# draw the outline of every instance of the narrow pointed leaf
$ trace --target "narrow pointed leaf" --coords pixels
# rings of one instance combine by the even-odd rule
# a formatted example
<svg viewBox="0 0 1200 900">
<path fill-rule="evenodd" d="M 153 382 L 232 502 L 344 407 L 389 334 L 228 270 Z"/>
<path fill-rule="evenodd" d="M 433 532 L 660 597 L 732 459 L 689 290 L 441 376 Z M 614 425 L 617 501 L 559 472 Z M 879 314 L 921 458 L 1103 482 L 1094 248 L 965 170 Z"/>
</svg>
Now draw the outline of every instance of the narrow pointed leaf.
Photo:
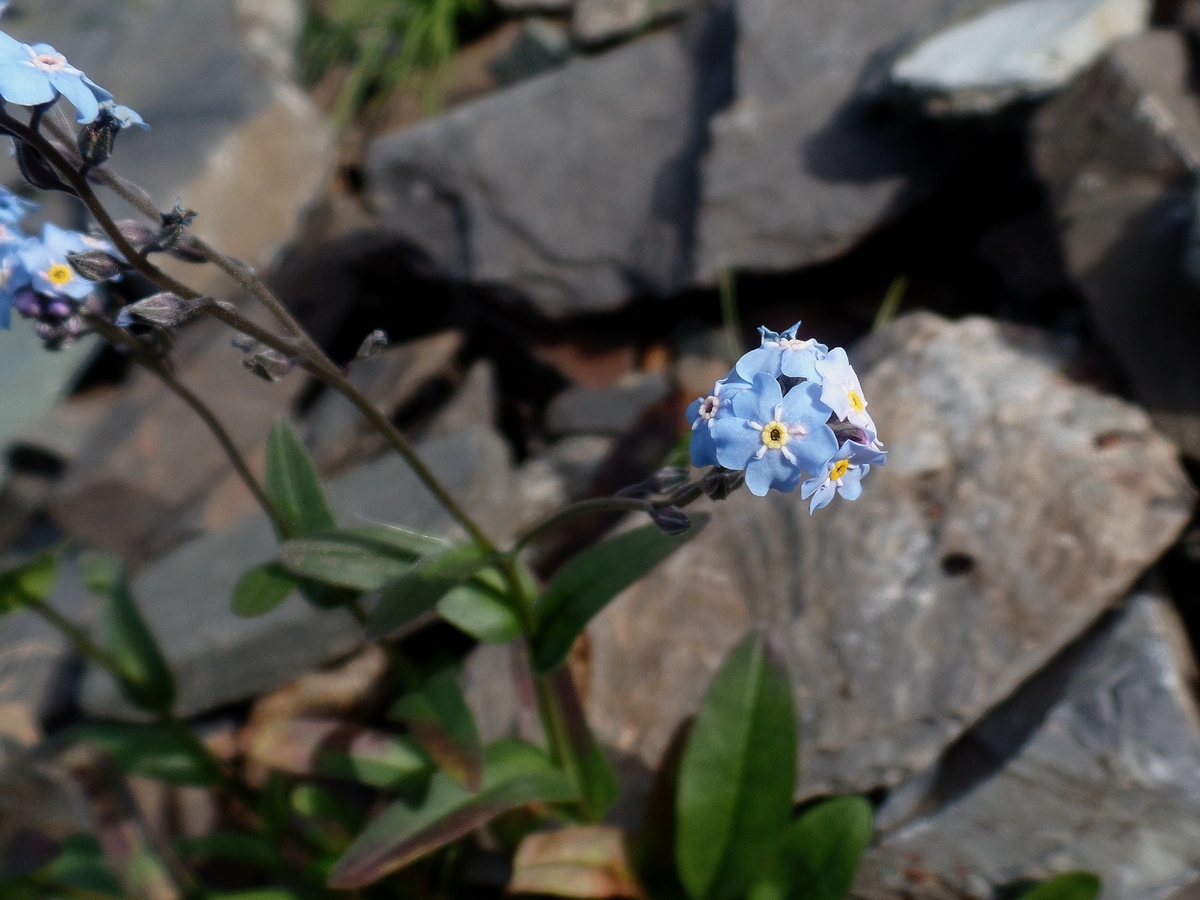
<svg viewBox="0 0 1200 900">
<path fill-rule="evenodd" d="M 414 531 L 397 526 L 381 525 L 371 525 L 338 530 L 331 535 L 315 534 L 314 537 L 336 536 L 361 541 L 371 545 L 389 550 L 398 556 L 413 562 L 425 557 L 441 553 L 451 548 L 454 544 L 447 539 Z"/>
<path fill-rule="evenodd" d="M 114 722 L 80 724 L 64 732 L 63 740 L 90 744 L 105 753 L 124 773 L 158 779 L 172 784 L 210 786 L 218 781 L 220 775 L 209 757 L 200 753 L 195 746 L 185 741 L 175 732 L 165 726 Z"/>
<path fill-rule="evenodd" d="M 382 788 L 398 789 L 425 777 L 432 768 L 429 758 L 411 739 L 334 720 L 305 718 L 268 721 L 247 726 L 239 736 L 239 745 L 246 756 L 258 762 L 287 773 L 305 776 L 324 776 L 352 780 Z"/>
<path fill-rule="evenodd" d="M 791 684 L 786 668 L 763 634 L 750 634 L 733 649 L 712 681 L 693 726 L 681 764 L 677 802 L 676 860 L 682 883 L 693 900 L 729 900 L 742 894 L 754 879 L 789 821 L 796 773 L 797 744 Z"/>
<path fill-rule="evenodd" d="M 445 773 L 469 790 L 479 791 L 482 781 L 483 749 L 474 718 L 459 685 L 455 668 L 445 668 L 434 673 L 416 690 L 405 693 L 392 707 L 389 716 L 407 724 L 413 737 Z"/>
<path fill-rule="evenodd" d="M 55 580 L 56 568 L 54 557 L 50 554 L 45 554 L 21 566 L 0 573 L 0 614 L 21 608 L 30 601 L 46 599 Z"/>
<path fill-rule="evenodd" d="M 1062 874 L 1037 885 L 1021 895 L 1020 900 L 1094 900 L 1100 892 L 1102 885 L 1101 880 L 1093 873 L 1082 871 L 1075 871 Z"/>
<path fill-rule="evenodd" d="M 366 629 L 368 638 L 377 639 L 397 630 L 431 609 L 449 592 L 475 574 L 495 562 L 491 557 L 482 555 L 473 544 L 447 550 L 439 555 L 426 558 L 383 588 L 382 595 L 372 612 Z"/>
<path fill-rule="evenodd" d="M 588 821 L 599 822 L 617 799 L 619 788 L 615 773 L 589 726 L 570 671 L 564 666 L 549 676 L 556 701 L 563 713 L 568 738 L 572 746 L 574 759 L 578 767 L 578 778 L 581 802 Z"/>
<path fill-rule="evenodd" d="M 692 517 L 693 526 L 681 535 L 665 535 L 654 525 L 644 526 L 618 535 L 585 551 L 562 568 L 548 586 L 537 605 L 537 631 L 533 644 L 533 660 L 536 671 L 547 672 L 562 663 L 574 642 L 594 616 L 618 595 L 699 533 L 707 522 L 708 515 L 698 514 Z"/>
<path fill-rule="evenodd" d="M 472 794 L 441 772 L 432 777 L 427 797 L 418 809 L 401 802 L 394 803 L 373 820 L 337 863 L 329 879 L 329 886 L 336 889 L 351 889 L 368 885 L 442 846 L 461 837 L 505 812 L 534 803 L 561 803 L 573 801 L 578 796 L 572 781 L 539 750 L 515 739 L 506 739 L 487 746 L 485 753 L 482 791 Z"/>
<path fill-rule="evenodd" d="M 91 556 L 82 559 L 84 581 L 89 589 L 104 599 L 102 626 L 105 647 L 112 656 L 121 674 L 118 685 L 130 703 L 153 712 L 167 709 L 174 703 L 175 687 L 173 676 L 154 639 L 137 608 L 126 577 L 119 564 L 107 557 Z"/>
<path fill-rule="evenodd" d="M 749 900 L 843 900 L 849 891 L 863 853 L 870 842 L 874 828 L 872 807 L 863 797 L 850 796 L 832 799 L 808 810 L 785 830 L 772 864 L 748 893 Z"/>
<path fill-rule="evenodd" d="M 45 874 L 54 883 L 116 898 L 122 898 L 122 890 L 95 837 L 89 834 L 78 834 L 67 839 L 58 858 L 46 868 Z"/>
<path fill-rule="evenodd" d="M 201 836 L 178 838 L 175 843 L 176 849 L 185 856 L 200 857 L 213 860 L 230 861 L 252 866 L 268 872 L 286 871 L 286 864 L 277 845 L 263 836 L 229 831 L 223 831 Z"/>
<path fill-rule="evenodd" d="M 508 600 L 506 585 L 501 575 L 494 568 L 482 572 L 448 593 L 437 604 L 437 610 L 440 617 L 454 625 L 462 631 L 482 642 L 495 643 L 507 643 L 517 638 L 522 632 L 521 620 Z"/>
<path fill-rule="evenodd" d="M 300 582 L 277 562 L 271 562 L 247 571 L 239 580 L 234 589 L 231 607 L 233 612 L 239 617 L 250 618 L 264 615 L 279 606 L 293 593 L 301 587 Z"/>
<path fill-rule="evenodd" d="M 309 537 L 290 540 L 282 546 L 280 561 L 287 570 L 297 575 L 331 585 L 363 591 L 377 590 L 406 573 L 423 556 L 442 554 L 452 546 L 439 539 L 398 529 L 370 528 L 317 533 Z"/>
<path fill-rule="evenodd" d="M 336 522 L 329 507 L 322 484 L 309 454 L 286 419 L 280 418 L 268 438 L 265 489 L 274 506 L 296 535 L 301 536 L 322 530 L 336 528 Z"/>
</svg>

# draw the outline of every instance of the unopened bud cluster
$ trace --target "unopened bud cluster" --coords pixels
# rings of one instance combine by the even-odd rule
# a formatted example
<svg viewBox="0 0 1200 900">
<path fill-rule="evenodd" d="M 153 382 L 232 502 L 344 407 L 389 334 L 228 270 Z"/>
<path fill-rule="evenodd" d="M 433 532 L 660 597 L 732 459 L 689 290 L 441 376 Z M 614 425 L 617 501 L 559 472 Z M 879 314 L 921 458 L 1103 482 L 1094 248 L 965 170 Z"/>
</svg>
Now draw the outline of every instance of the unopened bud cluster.
<svg viewBox="0 0 1200 900">
<path fill-rule="evenodd" d="M 861 480 L 873 466 L 887 462 L 857 376 L 843 348 L 830 349 L 812 339 L 798 339 L 799 323 L 780 334 L 760 327 L 761 347 L 744 354 L 727 376 L 716 383 L 710 395 L 697 399 L 686 411 L 692 427 L 691 454 L 695 466 L 718 466 L 717 470 L 744 473 L 745 482 L 753 494 L 764 497 L 771 488 L 788 493 L 801 486 L 801 497 L 811 498 L 810 513 L 829 504 L 835 493 L 850 501 L 861 495 Z"/>
</svg>

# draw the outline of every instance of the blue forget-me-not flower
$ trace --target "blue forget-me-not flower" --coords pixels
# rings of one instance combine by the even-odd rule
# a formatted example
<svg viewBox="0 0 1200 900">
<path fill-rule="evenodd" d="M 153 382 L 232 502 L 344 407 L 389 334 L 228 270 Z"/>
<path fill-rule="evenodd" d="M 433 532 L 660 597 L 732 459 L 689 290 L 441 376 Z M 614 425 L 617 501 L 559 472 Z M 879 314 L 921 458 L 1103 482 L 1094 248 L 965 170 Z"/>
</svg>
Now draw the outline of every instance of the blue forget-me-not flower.
<svg viewBox="0 0 1200 900">
<path fill-rule="evenodd" d="M 711 395 L 697 399 L 687 410 L 687 418 L 692 427 L 691 454 L 694 465 L 744 471 L 746 484 L 755 495 L 762 496 L 773 488 L 787 493 L 803 483 L 802 499 L 812 498 L 810 512 L 828 505 L 835 493 L 850 501 L 861 495 L 861 479 L 873 465 L 886 464 L 886 454 L 877 439 L 875 424 L 867 413 L 861 385 L 842 348 L 829 349 L 815 340 L 798 338 L 799 323 L 779 334 L 761 327 L 761 346 L 743 355 L 728 376 L 717 383 Z"/>
<path fill-rule="evenodd" d="M 100 109 L 100 103 L 112 99 L 112 95 L 90 79 L 50 45 L 42 43 L 29 46 L 0 31 L 0 94 L 7 102 L 22 106 L 34 107 L 52 103 L 61 95 L 76 107 L 78 123 L 89 123 L 96 119 Z"/>
</svg>

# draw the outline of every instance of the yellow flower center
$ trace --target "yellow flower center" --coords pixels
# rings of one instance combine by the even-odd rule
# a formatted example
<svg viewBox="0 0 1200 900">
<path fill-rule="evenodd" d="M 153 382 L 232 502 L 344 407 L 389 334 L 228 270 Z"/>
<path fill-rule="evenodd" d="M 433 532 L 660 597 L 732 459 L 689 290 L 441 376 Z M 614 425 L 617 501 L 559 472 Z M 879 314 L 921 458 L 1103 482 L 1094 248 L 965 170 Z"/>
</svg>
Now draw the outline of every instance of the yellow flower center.
<svg viewBox="0 0 1200 900">
<path fill-rule="evenodd" d="M 864 398 L 857 391 L 851 390 L 847 396 L 852 410 L 857 413 L 861 413 L 865 411 L 866 404 Z"/>
<path fill-rule="evenodd" d="M 67 284 L 73 279 L 73 273 L 70 267 L 64 264 L 55 264 L 47 271 L 46 276 L 51 283 L 57 286 L 62 286 Z"/>
<path fill-rule="evenodd" d="M 790 437 L 787 426 L 781 422 L 777 421 L 771 421 L 764 426 L 761 433 L 762 437 L 762 442 L 770 449 L 776 450 L 780 449 L 789 441 Z"/>
<path fill-rule="evenodd" d="M 845 459 L 835 461 L 829 476 L 830 480 L 836 481 L 842 478 L 847 472 L 850 466 L 850 462 Z"/>
</svg>

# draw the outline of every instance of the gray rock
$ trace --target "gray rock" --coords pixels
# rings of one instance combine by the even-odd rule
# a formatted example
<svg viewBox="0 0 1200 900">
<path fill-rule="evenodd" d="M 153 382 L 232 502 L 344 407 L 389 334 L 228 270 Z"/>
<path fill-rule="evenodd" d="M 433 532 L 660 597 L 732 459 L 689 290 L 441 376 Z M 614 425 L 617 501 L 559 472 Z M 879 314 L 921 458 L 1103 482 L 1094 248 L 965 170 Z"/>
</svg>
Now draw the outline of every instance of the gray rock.
<svg viewBox="0 0 1200 900">
<path fill-rule="evenodd" d="M 134 582 L 134 593 L 178 680 L 180 714 L 190 715 L 254 696 L 356 647 L 362 640 L 362 630 L 345 611 L 321 611 L 295 597 L 261 619 L 239 619 L 228 609 L 233 588 L 243 571 L 276 556 L 276 543 L 268 522 L 259 514 L 230 529 L 193 540 L 146 569 Z M 511 536 L 508 506 L 511 491 L 508 447 L 491 429 L 478 427 L 430 440 L 419 449 L 425 461 L 490 534 L 501 540 Z M 329 499 L 340 522 L 348 526 L 377 523 L 397 524 L 429 533 L 456 534 L 447 516 L 398 456 L 390 455 L 348 472 L 328 484 Z M 126 716 L 130 712 L 108 675 L 90 669 L 84 682 L 83 707 L 92 715 Z"/>
<path fill-rule="evenodd" d="M 370 152 L 367 169 L 368 192 L 389 227 L 425 251 L 445 276 L 513 291 L 546 315 L 559 316 L 616 308 L 635 294 L 667 294 L 690 282 L 689 244 L 694 203 L 694 171 L 704 120 L 724 95 L 702 72 L 707 64 L 721 65 L 720 40 L 728 40 L 729 22 L 717 18 L 694 22 L 694 26 L 650 37 L 594 58 L 573 61 L 562 68 L 452 110 L 449 114 L 382 138 Z"/>
<path fill-rule="evenodd" d="M 944 162 L 944 148 L 921 129 L 874 109 L 870 98 L 886 78 L 886 66 L 904 43 L 958 13 L 988 5 L 987 0 L 865 0 L 850 4 L 836 0 L 735 0 L 738 29 L 735 76 L 736 99 L 710 122 L 710 146 L 701 171 L 702 196 L 696 233 L 695 272 L 700 282 L 712 284 L 725 268 L 771 271 L 794 268 L 836 256 L 920 197 Z"/>
<path fill-rule="evenodd" d="M 575 0 L 498 0 L 497 5 L 506 12 L 517 15 L 532 13 L 560 13 L 569 12 Z"/>
<path fill-rule="evenodd" d="M 572 34 L 578 42 L 584 45 L 597 45 L 633 34 L 656 23 L 681 15 L 694 4 L 689 0 L 576 0 L 573 10 L 571 24 Z"/>
<path fill-rule="evenodd" d="M 944 748 L 1089 626 L 1176 537 L 1188 519 L 1194 495 L 1172 445 L 1156 434 L 1141 409 L 1072 383 L 1055 370 L 1055 357 L 1038 344 L 1016 345 L 992 321 L 974 317 L 953 323 L 921 312 L 903 317 L 857 349 L 856 362 L 889 455 L 888 465 L 869 474 L 861 500 L 835 504 L 811 518 L 796 494 L 757 499 L 743 490 L 713 509 L 714 519 L 703 533 L 609 606 L 591 625 L 591 687 L 588 704 L 598 735 L 608 746 L 655 766 L 677 724 L 694 710 L 723 656 L 750 627 L 763 623 L 787 634 L 801 720 L 800 797 L 894 785 L 931 765 Z"/>
<path fill-rule="evenodd" d="M 867 855 L 858 884 L 867 897 L 888 891 L 911 896 L 915 884 L 937 884 L 978 897 L 1021 879 L 1040 879 L 1066 870 L 1089 869 L 1103 878 L 1103 900 L 1160 900 L 1200 877 L 1200 718 L 1191 686 L 1197 670 L 1182 623 L 1165 600 L 1146 594 L 1133 597 L 1128 608 L 1073 653 L 1070 662 L 1025 688 L 1007 717 L 989 718 L 969 734 L 976 759 L 992 760 L 990 772 L 975 765 L 976 781 L 958 785 L 942 808 L 890 834 Z M 937 781 L 947 784 L 954 779 L 953 760 L 946 761 Z M 1032 728 L 1012 728 L 1012 718 L 1033 716 Z M 1014 732 L 1023 740 L 1012 747 Z"/>
<path fill-rule="evenodd" d="M 1019 0 L 953 26 L 920 43 L 896 62 L 891 73 L 894 84 L 922 95 L 927 110 L 936 114 L 989 114 L 1018 99 L 1036 99 L 1062 87 L 1118 39 L 1139 33 L 1147 27 L 1150 11 L 1149 0 Z"/>
<path fill-rule="evenodd" d="M 1069 287 L 1070 283 L 1058 243 L 1056 225 L 1048 211 L 1041 210 L 1000 223 L 982 234 L 974 254 L 993 268 L 1008 289 L 1023 298 L 1032 299 L 1051 291 Z"/>
<path fill-rule="evenodd" d="M 474 363 L 458 385 L 452 397 L 436 414 L 428 426 L 428 436 L 451 433 L 473 425 L 491 426 L 497 422 L 497 402 L 498 392 L 494 367 L 490 360 L 482 359 Z"/>
<path fill-rule="evenodd" d="M 662 372 L 632 373 L 613 387 L 597 388 L 578 386 L 568 388 L 553 398 L 546 411 L 545 422 L 547 432 L 553 435 L 576 434 L 601 434 L 618 435 L 630 429 L 645 410 L 669 394 L 672 389 L 668 377 Z"/>
<path fill-rule="evenodd" d="M 557 68 L 568 60 L 572 53 L 571 39 L 566 27 L 554 20 L 536 15 L 523 21 L 511 47 L 503 54 L 492 61 L 488 67 L 500 86 L 506 86 Z"/>
<path fill-rule="evenodd" d="M 1088 301 L 1093 322 L 1125 371 L 1134 397 L 1149 410 L 1156 422 L 1190 456 L 1200 458 L 1200 289 L 1186 278 L 1181 264 L 1191 211 L 1192 180 L 1200 165 L 1200 114 L 1189 91 L 1190 67 L 1182 35 L 1156 30 L 1122 42 L 1066 90 L 1046 104 L 1033 121 L 1033 162 L 1052 195 L 1067 267 Z"/>
<path fill-rule="evenodd" d="M 91 832 L 96 823 L 80 785 L 67 772 L 36 750 L 30 751 L 6 738 L 0 738 L 0 877 L 23 875 L 48 863 L 56 856 L 55 845 L 81 832 Z"/>
</svg>

